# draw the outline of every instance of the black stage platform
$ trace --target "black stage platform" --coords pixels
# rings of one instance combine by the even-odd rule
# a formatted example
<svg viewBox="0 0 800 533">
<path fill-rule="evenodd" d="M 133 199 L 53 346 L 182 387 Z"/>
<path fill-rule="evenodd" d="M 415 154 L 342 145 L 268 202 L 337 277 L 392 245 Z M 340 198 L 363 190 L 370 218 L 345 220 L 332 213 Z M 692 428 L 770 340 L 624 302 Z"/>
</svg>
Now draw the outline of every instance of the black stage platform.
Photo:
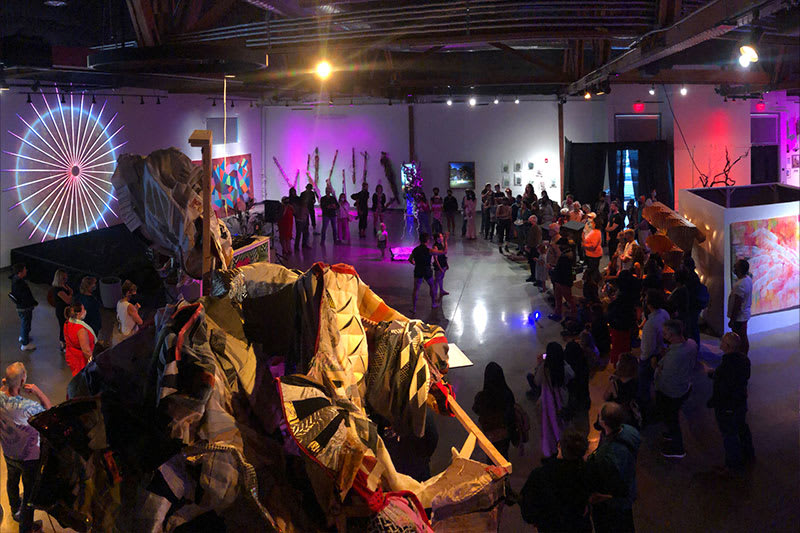
<svg viewBox="0 0 800 533">
<path fill-rule="evenodd" d="M 51 284 L 56 269 L 63 269 L 69 273 L 70 283 L 76 287 L 82 277 L 88 275 L 101 279 L 108 276 L 116 276 L 123 280 L 129 279 L 135 283 L 145 292 L 159 291 L 161 287 L 160 279 L 147 254 L 147 247 L 144 242 L 131 233 L 123 223 L 110 227 L 13 249 L 10 252 L 11 263 L 24 262 L 28 269 L 28 280 L 34 283 Z"/>
</svg>

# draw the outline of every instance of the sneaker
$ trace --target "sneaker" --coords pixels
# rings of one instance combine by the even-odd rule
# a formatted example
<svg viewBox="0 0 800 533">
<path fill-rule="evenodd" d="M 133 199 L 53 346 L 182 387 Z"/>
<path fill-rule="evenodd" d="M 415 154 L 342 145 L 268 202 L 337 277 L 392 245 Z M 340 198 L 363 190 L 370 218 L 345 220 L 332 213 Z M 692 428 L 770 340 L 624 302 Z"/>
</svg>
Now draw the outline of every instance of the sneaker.
<svg viewBox="0 0 800 533">
<path fill-rule="evenodd" d="M 677 459 L 684 458 L 686 455 L 685 450 L 674 450 L 666 449 L 662 451 L 662 456 L 666 458 L 679 458 Z"/>
<path fill-rule="evenodd" d="M 36 346 L 31 342 L 30 342 L 26 345 L 22 345 L 20 346 L 20 350 L 25 351 L 32 351 L 36 349 Z"/>
<path fill-rule="evenodd" d="M 535 283 L 535 278 L 532 276 L 530 276 L 525 279 L 526 282 L 531 282 Z"/>
</svg>

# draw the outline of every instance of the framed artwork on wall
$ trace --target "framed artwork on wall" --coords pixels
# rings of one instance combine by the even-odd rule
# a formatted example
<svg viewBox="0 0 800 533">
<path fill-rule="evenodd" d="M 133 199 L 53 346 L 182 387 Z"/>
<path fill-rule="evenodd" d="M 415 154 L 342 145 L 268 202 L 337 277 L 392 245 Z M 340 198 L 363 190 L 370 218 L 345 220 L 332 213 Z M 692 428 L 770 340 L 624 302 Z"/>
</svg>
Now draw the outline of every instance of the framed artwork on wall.
<svg viewBox="0 0 800 533">
<path fill-rule="evenodd" d="M 800 307 L 800 287 L 797 282 L 800 272 L 798 257 L 798 249 L 800 245 L 800 216 L 792 215 L 751 221 L 735 222 L 730 225 L 730 236 L 731 264 L 740 259 L 746 259 L 750 265 L 750 272 L 753 282 L 751 313 L 756 315 Z"/>
<path fill-rule="evenodd" d="M 791 156 L 791 164 L 792 168 L 800 168 L 800 154 L 795 154 Z"/>
<path fill-rule="evenodd" d="M 514 172 L 521 172 L 522 170 L 522 163 L 519 161 L 515 161 L 514 166 Z"/>
<path fill-rule="evenodd" d="M 514 178 L 513 180 L 514 186 L 521 186 L 522 182 L 522 177 L 521 173 L 514 173 Z"/>
<path fill-rule="evenodd" d="M 509 167 L 509 162 L 503 162 L 501 165 L 501 173 L 505 174 L 509 172 L 510 168 Z"/>
<path fill-rule="evenodd" d="M 529 161 L 528 164 L 528 170 L 533 170 L 534 168 L 534 163 Z"/>
<path fill-rule="evenodd" d="M 511 183 L 511 178 L 509 174 L 504 174 L 502 177 L 502 181 L 501 186 L 504 188 L 509 187 Z"/>
<path fill-rule="evenodd" d="M 449 187 L 454 189 L 457 188 L 475 188 L 475 162 L 449 162 Z"/>
</svg>

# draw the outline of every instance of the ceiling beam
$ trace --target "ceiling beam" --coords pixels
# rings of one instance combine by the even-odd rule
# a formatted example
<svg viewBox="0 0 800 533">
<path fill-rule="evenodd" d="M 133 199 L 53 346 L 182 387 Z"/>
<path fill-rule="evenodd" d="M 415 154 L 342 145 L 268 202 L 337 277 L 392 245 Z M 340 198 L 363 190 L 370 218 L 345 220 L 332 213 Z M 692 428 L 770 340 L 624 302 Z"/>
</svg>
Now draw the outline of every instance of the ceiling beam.
<svg viewBox="0 0 800 533">
<path fill-rule="evenodd" d="M 719 37 L 740 26 L 751 24 L 753 10 L 758 9 L 762 17 L 768 16 L 779 10 L 782 4 L 779 0 L 772 0 L 767 2 L 755 0 L 714 0 L 686 17 L 674 25 L 646 36 L 632 49 L 583 77 L 570 85 L 567 90 L 567 94 L 576 94 L 597 83 L 632 70 L 644 66 L 711 39 Z"/>
<path fill-rule="evenodd" d="M 126 0 L 126 2 L 137 38 L 137 42 L 140 47 L 148 47 L 160 44 L 160 39 L 151 2 L 150 0 Z"/>
<path fill-rule="evenodd" d="M 190 30 L 191 31 L 199 31 L 211 28 L 217 25 L 220 21 L 234 6 L 237 2 L 237 0 L 218 0 L 213 2 L 213 6 L 204 13 L 201 18 L 194 23 Z M 194 0 L 198 3 L 202 3 L 201 0 Z"/>
<path fill-rule="evenodd" d="M 750 70 L 746 71 L 730 70 L 674 70 L 663 70 L 654 75 L 643 75 L 637 71 L 631 71 L 616 77 L 611 80 L 613 84 L 695 84 L 716 85 L 720 84 L 767 85 L 771 82 L 769 73 L 759 70 Z"/>
</svg>

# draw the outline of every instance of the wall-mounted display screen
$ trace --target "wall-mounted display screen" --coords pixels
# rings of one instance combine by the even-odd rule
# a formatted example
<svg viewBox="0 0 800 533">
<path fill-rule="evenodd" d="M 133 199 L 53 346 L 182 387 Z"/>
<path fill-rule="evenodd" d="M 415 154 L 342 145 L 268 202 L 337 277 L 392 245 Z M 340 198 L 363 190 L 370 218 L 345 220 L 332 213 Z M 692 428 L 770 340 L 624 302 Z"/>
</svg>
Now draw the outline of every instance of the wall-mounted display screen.
<svg viewBox="0 0 800 533">
<path fill-rule="evenodd" d="M 475 188 L 475 162 L 449 162 L 449 187 L 453 189 L 458 188 Z"/>
</svg>

